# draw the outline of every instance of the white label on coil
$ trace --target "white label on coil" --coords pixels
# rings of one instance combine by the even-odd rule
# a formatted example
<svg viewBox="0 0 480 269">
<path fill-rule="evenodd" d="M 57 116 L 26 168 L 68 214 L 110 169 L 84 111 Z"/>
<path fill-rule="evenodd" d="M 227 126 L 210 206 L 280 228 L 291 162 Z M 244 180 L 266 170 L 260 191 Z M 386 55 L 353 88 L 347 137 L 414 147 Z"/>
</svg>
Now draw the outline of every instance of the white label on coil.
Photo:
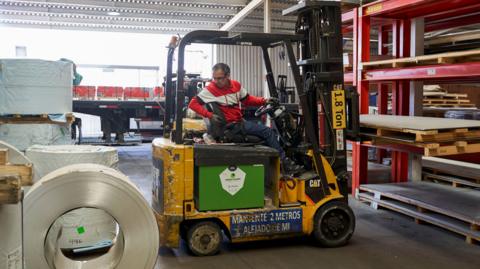
<svg viewBox="0 0 480 269">
<path fill-rule="evenodd" d="M 340 150 L 338 151 L 344 150 L 344 133 L 343 129 L 337 129 L 336 132 L 336 140 L 337 150 Z"/>
<path fill-rule="evenodd" d="M 7 264 L 6 268 L 9 269 L 21 269 L 22 267 L 22 249 L 23 248 L 19 247 L 18 248 L 14 250 L 7 255 Z"/>
</svg>

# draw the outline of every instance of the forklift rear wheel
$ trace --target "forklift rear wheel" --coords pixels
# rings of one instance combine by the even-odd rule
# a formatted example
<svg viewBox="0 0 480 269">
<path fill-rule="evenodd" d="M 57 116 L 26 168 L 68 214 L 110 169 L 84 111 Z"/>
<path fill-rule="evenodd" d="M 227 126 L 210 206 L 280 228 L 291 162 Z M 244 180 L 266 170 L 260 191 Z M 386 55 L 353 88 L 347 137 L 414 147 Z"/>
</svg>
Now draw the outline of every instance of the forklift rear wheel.
<svg viewBox="0 0 480 269">
<path fill-rule="evenodd" d="M 351 237 L 354 231 L 355 225 L 355 218 L 352 210 L 345 202 L 339 201 L 333 201 L 321 206 L 315 215 L 314 222 L 314 237 L 322 246 L 329 247 L 337 247 L 345 245 Z"/>
<path fill-rule="evenodd" d="M 187 237 L 188 248 L 192 251 L 192 253 L 198 256 L 207 256 L 216 254 L 219 251 L 222 238 L 221 228 L 215 222 L 209 221 L 204 221 L 195 224 L 188 228 Z"/>
</svg>

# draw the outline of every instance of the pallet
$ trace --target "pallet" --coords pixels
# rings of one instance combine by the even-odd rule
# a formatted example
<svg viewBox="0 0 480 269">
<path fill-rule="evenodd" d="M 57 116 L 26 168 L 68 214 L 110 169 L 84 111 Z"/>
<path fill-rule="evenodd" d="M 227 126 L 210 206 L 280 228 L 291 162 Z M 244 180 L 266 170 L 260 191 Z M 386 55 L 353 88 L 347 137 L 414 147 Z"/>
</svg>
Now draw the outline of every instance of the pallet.
<svg viewBox="0 0 480 269">
<path fill-rule="evenodd" d="M 446 98 L 457 99 L 464 98 L 468 98 L 468 94 L 451 93 L 436 91 L 424 91 L 423 94 L 424 97 L 429 97 Z"/>
<path fill-rule="evenodd" d="M 24 186 L 29 186 L 33 184 L 32 177 L 33 173 L 32 164 L 12 164 L 8 162 L 8 149 L 0 149 L 0 176 L 11 175 L 15 175 L 20 177 L 21 185 Z"/>
<path fill-rule="evenodd" d="M 21 189 L 22 185 L 31 185 L 32 181 L 32 165 L 13 165 L 8 162 L 8 149 L 0 149 L 0 204 L 14 204 L 20 202 L 22 198 L 22 191 Z"/>
<path fill-rule="evenodd" d="M 66 121 L 67 122 L 62 122 L 54 121 L 49 118 L 48 114 L 32 115 L 25 115 L 17 114 L 4 116 L 0 116 L 0 124 L 42 124 L 46 123 L 51 124 L 70 124 L 74 122 L 75 118 L 73 114 L 74 113 L 67 113 L 66 115 L 65 113 Z"/>
<path fill-rule="evenodd" d="M 362 65 L 364 70 L 370 69 L 391 68 L 400 68 L 408 66 L 434 65 L 439 64 L 449 64 L 467 62 L 476 61 L 480 60 L 480 49 L 473 50 L 456 52 L 452 52 L 436 54 L 421 56 L 405 58 L 401 58 L 389 60 L 367 62 L 363 62 Z"/>
<path fill-rule="evenodd" d="M 362 127 L 360 132 L 364 133 L 373 134 L 379 137 L 388 138 L 397 138 L 414 143 L 429 142 L 454 142 L 460 140 L 466 140 L 466 141 L 478 139 L 480 138 L 480 128 L 463 128 L 455 129 L 422 131 L 405 129 L 403 130 L 397 130 L 385 128 L 377 128 L 379 129 Z"/>
<path fill-rule="evenodd" d="M 428 157 L 441 156 L 453 155 L 471 153 L 480 153 L 480 143 L 470 143 L 467 141 L 457 141 L 450 145 L 443 145 L 436 143 L 424 144 L 424 156 Z"/>
<path fill-rule="evenodd" d="M 443 108 L 476 108 L 476 105 L 474 104 L 427 104 L 428 107 L 434 108 L 438 107 Z"/>
<path fill-rule="evenodd" d="M 21 201 L 22 199 L 21 180 L 20 176 L 16 175 L 0 175 L 0 205 L 5 204 L 15 204 Z"/>
<path fill-rule="evenodd" d="M 448 184 L 452 186 L 453 187 L 464 187 L 475 188 L 480 190 L 480 186 L 479 182 L 475 182 L 470 180 L 464 179 L 451 175 L 447 175 L 439 174 L 434 171 L 431 172 L 427 171 L 423 171 L 422 174 L 422 180 L 430 182 L 439 182 Z"/>
<path fill-rule="evenodd" d="M 423 95 L 424 98 L 432 98 L 449 99 L 453 99 L 468 98 L 468 94 L 458 94 L 442 92 L 424 92 Z"/>
<path fill-rule="evenodd" d="M 464 236 L 467 243 L 480 243 L 480 206 L 480 192 L 473 190 L 452 188 L 447 186 L 441 186 L 437 184 L 425 182 L 410 182 L 408 183 L 386 184 L 377 184 L 361 185 L 359 189 L 358 197 L 361 201 L 369 203 L 374 209 L 385 208 L 412 217 L 417 224 L 428 223 L 445 229 Z"/>
<path fill-rule="evenodd" d="M 360 121 L 361 133 L 372 135 L 385 138 L 396 138 L 415 143 L 422 142 L 454 142 L 459 140 L 466 141 L 474 140 L 480 138 L 480 121 L 464 120 L 438 118 L 405 116 L 377 115 L 360 115 Z"/>
<path fill-rule="evenodd" d="M 470 103 L 470 100 L 466 99 L 457 99 L 431 98 L 424 98 L 423 100 L 423 104 L 461 104 Z"/>
</svg>

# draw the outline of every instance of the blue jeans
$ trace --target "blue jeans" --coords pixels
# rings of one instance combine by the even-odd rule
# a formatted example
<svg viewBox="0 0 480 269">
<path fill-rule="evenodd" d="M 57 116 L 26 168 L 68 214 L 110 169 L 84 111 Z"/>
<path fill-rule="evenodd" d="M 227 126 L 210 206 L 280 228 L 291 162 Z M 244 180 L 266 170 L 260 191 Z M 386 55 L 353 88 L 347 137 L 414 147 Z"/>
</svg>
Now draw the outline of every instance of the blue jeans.
<svg viewBox="0 0 480 269">
<path fill-rule="evenodd" d="M 271 147 L 277 150 L 280 154 L 280 156 L 281 160 L 285 159 L 285 152 L 281 146 L 278 140 L 278 137 L 274 131 L 270 128 L 264 125 L 258 124 L 254 122 L 248 121 L 244 121 L 244 126 L 246 134 L 251 135 L 253 135 L 259 137 L 264 140 L 265 140 L 267 146 Z"/>
</svg>

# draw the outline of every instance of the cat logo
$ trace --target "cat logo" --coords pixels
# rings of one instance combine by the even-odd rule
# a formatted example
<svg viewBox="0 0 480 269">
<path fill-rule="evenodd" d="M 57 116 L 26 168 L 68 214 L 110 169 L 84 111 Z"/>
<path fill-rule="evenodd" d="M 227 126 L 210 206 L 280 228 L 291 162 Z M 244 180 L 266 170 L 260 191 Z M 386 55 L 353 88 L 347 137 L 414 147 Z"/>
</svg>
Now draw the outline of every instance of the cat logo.
<svg viewBox="0 0 480 269">
<path fill-rule="evenodd" d="M 321 185 L 321 183 L 320 179 L 312 179 L 311 181 L 310 179 L 309 186 L 309 187 L 316 188 L 320 187 Z"/>
</svg>

